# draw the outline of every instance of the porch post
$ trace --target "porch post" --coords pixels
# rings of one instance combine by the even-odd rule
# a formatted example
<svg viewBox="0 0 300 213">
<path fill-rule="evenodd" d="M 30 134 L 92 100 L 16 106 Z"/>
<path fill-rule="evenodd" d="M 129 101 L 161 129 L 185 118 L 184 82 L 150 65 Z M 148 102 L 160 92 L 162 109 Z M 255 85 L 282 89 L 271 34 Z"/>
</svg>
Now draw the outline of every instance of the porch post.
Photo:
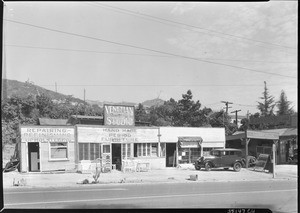
<svg viewBox="0 0 300 213">
<path fill-rule="evenodd" d="M 273 160 L 273 178 L 275 178 L 276 174 L 275 176 L 275 171 L 276 157 L 276 145 L 278 142 L 278 140 L 273 140 L 272 148 Z"/>
<path fill-rule="evenodd" d="M 248 159 L 247 161 L 248 155 L 248 145 L 250 141 L 250 138 L 245 138 L 246 142 L 245 144 L 246 148 L 246 167 L 247 169 L 249 165 L 248 164 Z"/>
</svg>

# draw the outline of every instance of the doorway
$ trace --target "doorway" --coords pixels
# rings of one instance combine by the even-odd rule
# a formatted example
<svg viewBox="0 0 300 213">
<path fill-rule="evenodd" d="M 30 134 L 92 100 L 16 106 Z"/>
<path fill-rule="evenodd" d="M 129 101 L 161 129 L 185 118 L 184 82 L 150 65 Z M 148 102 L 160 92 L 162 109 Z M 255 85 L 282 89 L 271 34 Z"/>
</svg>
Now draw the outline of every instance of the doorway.
<svg viewBox="0 0 300 213">
<path fill-rule="evenodd" d="M 166 167 L 176 167 L 176 143 L 166 143 Z"/>
<path fill-rule="evenodd" d="M 121 170 L 122 163 L 121 154 L 121 144 L 112 144 L 112 164 L 115 164 L 116 165 L 116 169 L 119 170 Z"/>
<path fill-rule="evenodd" d="M 40 170 L 40 158 L 39 147 L 39 143 L 37 142 L 31 142 L 29 143 L 28 144 L 28 150 L 29 168 L 29 172 L 39 172 Z"/>
</svg>

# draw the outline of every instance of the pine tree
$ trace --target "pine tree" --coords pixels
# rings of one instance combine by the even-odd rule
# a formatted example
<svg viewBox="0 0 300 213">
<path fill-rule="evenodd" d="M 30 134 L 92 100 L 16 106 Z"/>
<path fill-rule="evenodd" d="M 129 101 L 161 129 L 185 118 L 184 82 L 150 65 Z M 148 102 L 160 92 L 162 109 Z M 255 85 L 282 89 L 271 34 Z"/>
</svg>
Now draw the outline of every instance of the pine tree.
<svg viewBox="0 0 300 213">
<path fill-rule="evenodd" d="M 265 86 L 264 87 L 263 97 L 261 97 L 259 98 L 263 100 L 263 102 L 258 102 L 258 106 L 257 107 L 260 111 L 261 112 L 261 116 L 267 116 L 274 115 L 273 111 L 276 104 L 273 96 L 269 95 L 269 93 L 268 89 L 266 85 L 266 82 L 264 81 Z"/>
<path fill-rule="evenodd" d="M 278 107 L 277 115 L 286 115 L 293 114 L 294 112 L 294 111 L 291 106 L 290 108 L 291 103 L 292 102 L 288 101 L 286 95 L 284 91 L 282 89 L 279 100 L 277 103 L 277 109 Z"/>
</svg>

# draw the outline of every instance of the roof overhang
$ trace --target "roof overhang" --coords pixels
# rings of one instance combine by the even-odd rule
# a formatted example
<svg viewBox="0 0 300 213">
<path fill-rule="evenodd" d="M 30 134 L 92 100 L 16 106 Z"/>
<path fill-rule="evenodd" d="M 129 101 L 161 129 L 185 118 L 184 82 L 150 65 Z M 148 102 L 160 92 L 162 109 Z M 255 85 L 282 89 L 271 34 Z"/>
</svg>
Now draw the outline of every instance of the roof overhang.
<svg viewBox="0 0 300 213">
<path fill-rule="evenodd" d="M 200 137 L 195 137 L 191 136 L 189 137 L 178 137 L 178 143 L 181 149 L 182 148 L 199 148 L 201 145 L 203 141 L 204 140 Z"/>
<path fill-rule="evenodd" d="M 271 132 L 253 131 L 247 131 L 247 136 L 246 136 L 245 132 L 234 135 L 232 135 L 226 136 L 226 141 L 233 140 L 241 139 L 245 139 L 246 137 L 250 139 L 257 139 L 274 140 L 279 140 L 279 134 L 277 133 Z"/>
</svg>

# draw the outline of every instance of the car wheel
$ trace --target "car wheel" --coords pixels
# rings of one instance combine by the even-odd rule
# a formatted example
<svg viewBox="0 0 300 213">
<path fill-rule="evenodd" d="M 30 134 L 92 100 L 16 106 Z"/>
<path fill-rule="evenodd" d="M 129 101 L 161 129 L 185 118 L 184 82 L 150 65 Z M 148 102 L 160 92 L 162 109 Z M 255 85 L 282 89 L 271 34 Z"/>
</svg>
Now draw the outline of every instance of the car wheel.
<svg viewBox="0 0 300 213">
<path fill-rule="evenodd" d="M 202 168 L 199 166 L 195 166 L 196 171 L 197 170 L 200 170 Z"/>
<path fill-rule="evenodd" d="M 206 171 L 210 171 L 211 169 L 211 164 L 208 162 L 206 162 L 205 165 L 205 169 Z"/>
<path fill-rule="evenodd" d="M 235 162 L 237 163 L 234 163 L 233 167 L 234 171 L 239 172 L 240 171 L 242 166 L 240 162 Z"/>
</svg>

